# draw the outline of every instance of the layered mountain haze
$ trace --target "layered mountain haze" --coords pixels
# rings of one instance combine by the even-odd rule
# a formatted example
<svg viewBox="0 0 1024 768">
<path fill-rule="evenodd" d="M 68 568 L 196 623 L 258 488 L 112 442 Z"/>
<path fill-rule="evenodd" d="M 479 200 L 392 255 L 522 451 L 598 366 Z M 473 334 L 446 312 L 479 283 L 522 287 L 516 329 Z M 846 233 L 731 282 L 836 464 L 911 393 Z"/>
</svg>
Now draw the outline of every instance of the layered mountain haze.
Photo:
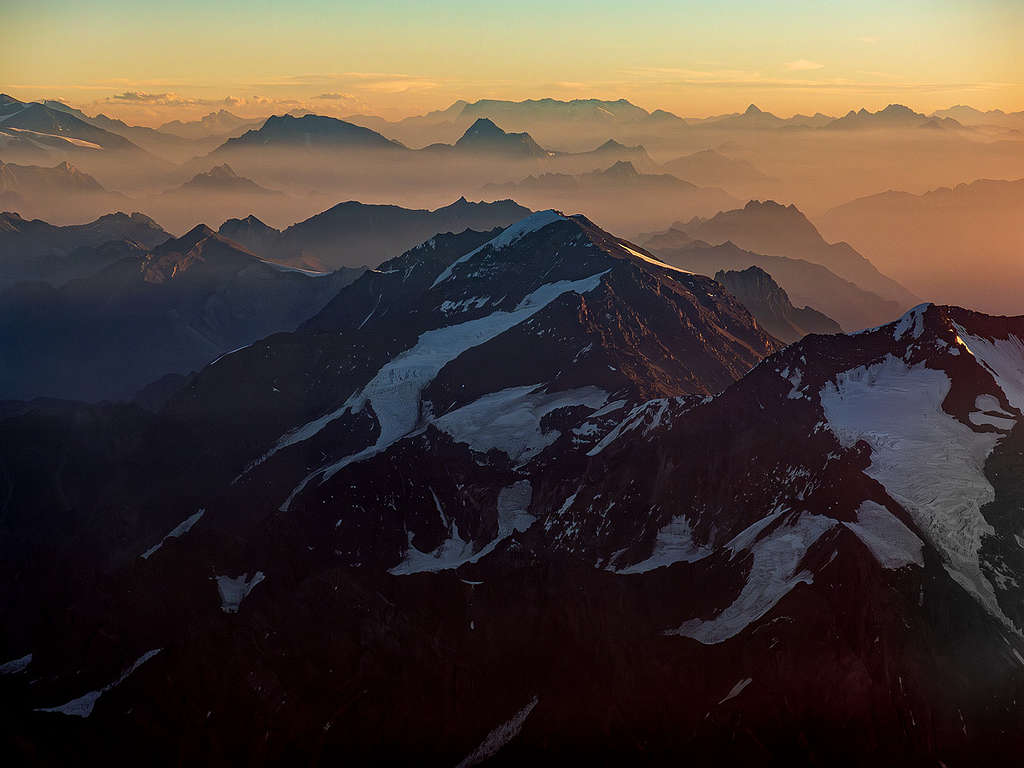
<svg viewBox="0 0 1024 768">
<path fill-rule="evenodd" d="M 1014 181 L 980 180 L 950 188 L 940 188 L 918 195 L 893 190 L 859 199 L 833 209 L 818 219 L 821 229 L 832 237 L 846 239 L 886 271 L 915 289 L 916 293 L 941 300 L 958 300 L 993 313 L 1016 314 L 1024 311 L 1020 287 L 1024 282 L 1021 255 L 1024 251 L 1024 178 Z"/>
<path fill-rule="evenodd" d="M 674 226 L 693 238 L 716 244 L 730 241 L 740 247 L 768 255 L 802 259 L 823 265 L 839 276 L 900 305 L 901 310 L 916 302 L 917 298 L 899 283 L 883 274 L 867 259 L 845 242 L 827 243 L 814 226 L 794 205 L 784 206 L 773 201 L 760 201 L 752 200 L 740 209 L 723 211 L 708 219 L 695 218 L 687 222 L 677 222 Z"/>
<path fill-rule="evenodd" d="M 640 173 L 630 161 L 620 161 L 604 169 L 577 175 L 550 173 L 529 176 L 515 183 L 488 185 L 481 190 L 485 196 L 509 196 L 533 208 L 576 206 L 589 212 L 594 218 L 615 231 L 633 233 L 652 228 L 677 215 L 706 215 L 738 204 L 736 199 L 718 187 L 703 188 L 669 174 L 659 173 Z"/>
<path fill-rule="evenodd" d="M 0 752 L 13 766 L 560 766 L 978 767 L 1019 765 L 1024 748 L 1024 118 L 1019 43 L 1024 14 L 1014 3 L 799 3 L 516 5 L 431 3 L 149 4 L 14 3 L 3 15 L 6 86 L 0 105 Z"/>
<path fill-rule="evenodd" d="M 693 239 L 675 229 L 646 240 L 645 245 L 660 258 L 668 263 L 702 274 L 713 275 L 720 271 L 743 271 L 756 266 L 771 275 L 798 306 L 807 305 L 819 308 L 843 328 L 851 331 L 884 324 L 900 314 L 899 305 L 838 276 L 823 265 L 802 259 L 766 255 L 742 249 L 730 241 L 717 245 Z"/>
<path fill-rule="evenodd" d="M 282 231 L 269 227 L 255 217 L 226 220 L 219 229 L 221 235 L 237 241 L 261 256 L 283 263 L 315 269 L 336 269 L 343 266 L 372 266 L 398 255 L 436 233 L 459 232 L 468 229 L 488 231 L 496 227 L 505 227 L 529 213 L 527 209 L 510 200 L 474 203 L 461 198 L 451 204 L 431 211 L 406 209 L 396 206 L 367 205 L 353 201 L 342 203 Z"/>
<path fill-rule="evenodd" d="M 152 219 L 136 211 L 131 214 L 119 213 L 104 215 L 93 221 L 82 225 L 55 226 L 41 220 L 27 220 L 15 213 L 0 213 L 0 290 L 20 281 L 38 281 L 58 286 L 73 278 L 81 277 L 111 262 L 97 247 L 113 241 L 137 243 L 144 248 L 151 248 L 169 239 L 170 235 Z"/>
<path fill-rule="evenodd" d="M 153 381 L 169 374 L 185 374 L 203 367 L 218 356 L 279 330 L 290 330 L 316 312 L 344 286 L 357 277 L 362 270 L 341 270 L 328 274 L 306 273 L 261 260 L 201 224 L 181 238 L 168 239 L 152 249 L 130 240 L 105 243 L 92 249 L 75 249 L 67 259 L 72 270 L 88 264 L 94 271 L 58 286 L 40 282 L 20 282 L 0 293 L 0 318 L 8 332 L 0 343 L 4 369 L 0 376 L 0 399 L 29 399 L 39 396 L 83 400 L 125 399 Z M 60 375 L 68 369 L 75 371 L 73 378 Z"/>
</svg>

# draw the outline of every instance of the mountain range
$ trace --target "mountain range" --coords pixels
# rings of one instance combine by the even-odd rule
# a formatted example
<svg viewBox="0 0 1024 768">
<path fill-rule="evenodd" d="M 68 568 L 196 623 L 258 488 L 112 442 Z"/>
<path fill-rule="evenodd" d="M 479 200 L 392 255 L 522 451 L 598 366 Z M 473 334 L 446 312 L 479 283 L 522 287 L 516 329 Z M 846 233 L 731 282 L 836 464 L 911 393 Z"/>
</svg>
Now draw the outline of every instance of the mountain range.
<svg viewBox="0 0 1024 768">
<path fill-rule="evenodd" d="M 894 190 L 854 200 L 830 210 L 817 219 L 819 226 L 831 237 L 846 239 L 887 272 L 913 287 L 915 292 L 942 301 L 955 297 L 992 313 L 1016 314 L 1024 310 L 1019 288 L 1024 277 L 1020 256 L 1024 249 L 1024 230 L 1018 225 L 1024 215 L 1024 178 L 1013 181 L 980 179 L 970 183 L 934 189 L 919 195 Z"/>
<path fill-rule="evenodd" d="M 919 299 L 897 282 L 881 273 L 871 262 L 845 242 L 827 243 L 815 227 L 795 205 L 784 206 L 771 200 L 761 201 L 751 200 L 743 208 L 722 211 L 707 219 L 694 218 L 687 222 L 676 222 L 672 227 L 681 230 L 691 237 L 714 244 L 730 241 L 742 248 L 765 254 L 797 258 L 821 264 L 840 277 L 899 304 L 904 309 L 916 303 Z"/>
<path fill-rule="evenodd" d="M 547 173 L 529 176 L 517 182 L 487 185 L 481 190 L 484 197 L 509 196 L 532 208 L 554 207 L 569 210 L 586 210 L 594 218 L 610 229 L 620 232 L 635 232 L 655 227 L 680 215 L 708 215 L 736 205 L 738 201 L 722 189 L 700 187 L 670 174 L 658 173 L 640 173 L 630 161 L 619 161 L 608 167 L 583 174 Z M 630 206 L 623 206 L 624 200 L 630 200 Z"/>
<path fill-rule="evenodd" d="M 239 243 L 260 256 L 285 264 L 328 270 L 343 267 L 373 266 L 400 254 L 436 233 L 459 232 L 468 229 L 488 231 L 496 227 L 505 227 L 531 212 L 510 200 L 473 203 L 461 198 L 452 204 L 432 210 L 410 209 L 387 205 L 368 205 L 354 201 L 344 202 L 281 231 L 268 226 L 255 217 L 226 220 L 218 230 L 221 235 Z"/>
<path fill-rule="evenodd" d="M 278 331 L 290 330 L 315 313 L 362 270 L 340 270 L 326 275 L 306 273 L 261 260 L 201 224 L 181 238 L 171 238 L 150 249 L 132 240 L 106 242 L 85 253 L 74 250 L 68 259 L 77 268 L 85 263 L 98 270 L 56 286 L 43 282 L 18 282 L 0 293 L 0 322 L 8 331 L 0 342 L 0 358 L 5 362 L 0 377 L 0 399 L 47 397 L 82 400 L 125 399 L 157 379 L 170 374 L 188 374 L 227 352 Z"/>
<path fill-rule="evenodd" d="M 715 246 L 700 240 L 694 240 L 680 246 L 660 246 L 654 241 L 647 241 L 646 246 L 660 258 L 676 266 L 702 274 L 715 274 L 720 271 L 742 271 L 754 266 L 770 274 L 797 305 L 811 306 L 825 313 L 848 331 L 876 326 L 899 314 L 900 306 L 897 302 L 884 299 L 876 294 L 836 275 L 823 265 L 800 259 L 767 255 L 745 250 L 728 241 Z"/>
<path fill-rule="evenodd" d="M 722 284 L 673 266 L 579 217 L 546 210 L 499 231 L 440 234 L 352 282 L 301 328 L 256 342 L 202 369 L 155 414 L 130 404 L 9 406 L 0 426 L 6 536 L 0 538 L 0 576 L 15 588 L 0 606 L 0 693 L 9 726 L 5 753 L 55 762 L 247 763 L 348 762 L 459 764 L 642 759 L 722 764 L 1013 763 L 1020 749 L 1024 556 L 1019 525 L 1024 318 L 993 318 L 949 306 L 922 305 L 864 334 L 811 335 L 784 348 Z"/>
<path fill-rule="evenodd" d="M 124 241 L 138 244 L 144 248 L 151 248 L 169 239 L 170 235 L 154 221 L 143 214 L 136 212 L 129 215 L 121 212 L 102 216 L 91 222 L 80 225 L 55 226 L 41 220 L 26 220 L 16 213 L 0 213 L 0 290 L 21 281 L 43 282 L 56 286 L 105 266 L 110 262 L 97 247 L 112 241 Z"/>
<path fill-rule="evenodd" d="M 793 306 L 785 290 L 781 288 L 769 274 L 757 266 L 751 266 L 744 270 L 719 270 L 714 276 L 715 280 L 722 285 L 744 305 L 767 332 L 786 343 L 792 343 L 811 333 L 826 334 L 836 334 L 842 331 L 840 325 L 824 314 L 808 306 L 797 308 Z"/>
</svg>

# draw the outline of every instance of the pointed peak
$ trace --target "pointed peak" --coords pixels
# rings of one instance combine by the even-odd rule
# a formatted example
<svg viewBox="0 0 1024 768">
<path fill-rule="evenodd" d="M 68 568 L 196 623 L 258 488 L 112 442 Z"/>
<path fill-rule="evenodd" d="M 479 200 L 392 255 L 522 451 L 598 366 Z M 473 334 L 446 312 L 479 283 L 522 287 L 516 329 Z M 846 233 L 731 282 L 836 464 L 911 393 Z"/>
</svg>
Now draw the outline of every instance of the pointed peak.
<svg viewBox="0 0 1024 768">
<path fill-rule="evenodd" d="M 226 163 L 214 166 L 204 175 L 206 175 L 213 179 L 222 179 L 237 178 L 237 174 L 233 170 L 229 164 Z"/>
<path fill-rule="evenodd" d="M 198 243 L 211 237 L 215 237 L 216 234 L 211 228 L 204 224 L 198 224 L 180 238 L 169 240 L 160 247 L 172 251 L 185 252 L 195 247 Z"/>
<path fill-rule="evenodd" d="M 747 108 L 744 113 L 746 115 L 757 115 L 762 114 L 762 110 L 758 108 L 755 104 L 751 103 Z"/>
<path fill-rule="evenodd" d="M 607 176 L 630 177 L 639 175 L 639 173 L 631 161 L 621 160 L 616 162 L 604 171 L 602 173 Z"/>
<path fill-rule="evenodd" d="M 481 117 L 476 119 L 463 135 L 463 139 L 470 136 L 492 136 L 505 135 L 505 132 L 495 123 L 489 118 Z"/>
</svg>

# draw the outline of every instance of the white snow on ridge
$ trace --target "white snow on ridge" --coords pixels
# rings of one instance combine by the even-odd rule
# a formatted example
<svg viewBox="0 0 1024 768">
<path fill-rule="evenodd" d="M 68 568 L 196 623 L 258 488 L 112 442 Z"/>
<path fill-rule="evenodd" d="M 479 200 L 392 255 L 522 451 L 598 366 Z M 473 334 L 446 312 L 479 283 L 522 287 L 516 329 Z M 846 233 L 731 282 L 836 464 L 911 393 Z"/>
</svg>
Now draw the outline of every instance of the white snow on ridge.
<svg viewBox="0 0 1024 768">
<path fill-rule="evenodd" d="M 551 209 L 536 212 L 513 224 L 508 227 L 491 240 L 457 259 L 441 272 L 431 285 L 431 289 L 450 278 L 456 266 L 467 261 L 488 247 L 499 250 L 508 246 L 525 236 L 541 229 L 557 221 L 567 220 L 562 215 Z"/>
<path fill-rule="evenodd" d="M 916 339 L 920 337 L 924 331 L 923 319 L 926 311 L 931 305 L 931 303 L 923 303 L 910 309 L 900 317 L 895 326 L 893 332 L 893 336 L 894 340 L 900 340 L 907 332 L 912 330 L 912 337 Z"/>
<path fill-rule="evenodd" d="M 994 490 L 984 474 L 984 462 L 1002 436 L 993 432 L 977 433 L 942 410 L 941 405 L 952 385 L 946 373 L 920 364 L 910 368 L 903 360 L 890 355 L 878 364 L 846 371 L 820 389 L 820 399 L 829 426 L 843 445 L 849 447 L 862 438 L 872 447 L 871 463 L 864 473 L 881 483 L 891 496 L 909 512 L 917 526 L 942 555 L 947 572 L 994 616 L 1009 624 L 996 600 L 993 588 L 980 569 L 979 555 L 982 537 L 995 532 L 979 511 L 994 498 Z"/>
<path fill-rule="evenodd" d="M 241 603 L 254 587 L 263 581 L 265 577 L 262 571 L 256 571 L 250 580 L 247 572 L 236 578 L 225 576 L 216 576 L 215 580 L 221 601 L 222 610 L 226 613 L 237 613 Z"/>
<path fill-rule="evenodd" d="M 1024 342 L 1016 336 L 1011 334 L 1008 339 L 990 340 L 986 338 L 972 335 L 960 326 L 953 323 L 959 338 L 962 342 L 980 363 L 991 372 L 1011 405 L 1019 410 L 1024 411 Z"/>
<path fill-rule="evenodd" d="M 619 246 L 632 255 L 646 262 L 659 267 L 681 273 L 691 275 L 696 274 L 691 271 L 672 265 L 660 260 L 647 255 L 628 246 L 619 241 Z"/>
<path fill-rule="evenodd" d="M 120 684 L 138 669 L 143 664 L 159 653 L 162 649 L 158 648 L 146 652 L 138 659 L 114 682 L 100 689 L 85 694 L 58 707 L 42 708 L 35 710 L 43 712 L 53 712 L 85 718 L 90 716 L 96 703 L 102 695 Z"/>
<path fill-rule="evenodd" d="M 512 741 L 521 731 L 526 719 L 540 700 L 535 695 L 532 700 L 522 709 L 517 712 L 510 720 L 491 731 L 480 745 L 457 765 L 457 768 L 469 768 L 484 762 L 491 758 L 503 747 Z"/>
<path fill-rule="evenodd" d="M 389 570 L 392 575 L 399 575 L 455 569 L 466 563 L 476 562 L 494 550 L 500 542 L 517 532 L 526 531 L 537 519 L 527 511 L 532 499 L 532 487 L 529 481 L 522 480 L 500 490 L 497 500 L 498 531 L 495 538 L 477 551 L 473 551 L 475 543 L 463 539 L 455 522 L 451 521 L 449 538 L 431 552 L 425 553 L 415 548 L 412 543 L 413 536 L 409 533 L 409 542 L 405 557 L 400 563 Z M 447 519 L 435 495 L 435 500 L 443 520 Z"/>
<path fill-rule="evenodd" d="M 679 635 L 693 638 L 704 644 L 714 644 L 729 639 L 763 616 L 799 583 L 813 583 L 813 575 L 807 570 L 796 572 L 797 568 L 810 547 L 826 532 L 838 523 L 834 519 L 822 516 L 802 514 L 794 521 L 786 523 L 751 545 L 751 541 L 783 512 L 779 511 L 760 520 L 740 534 L 728 545 L 736 551 L 749 548 L 753 556 L 753 562 L 745 584 L 735 601 L 710 620 L 693 619 L 683 623 L 678 629 L 665 631 L 667 635 Z"/>
<path fill-rule="evenodd" d="M 147 559 L 162 547 L 162 546 L 168 539 L 179 538 L 189 531 L 203 516 L 205 512 L 205 508 L 200 508 L 198 511 L 183 521 L 162 538 L 159 542 L 141 555 L 142 559 Z"/>
<path fill-rule="evenodd" d="M 536 384 L 510 388 L 486 395 L 456 410 L 443 415 L 433 422 L 437 428 L 449 434 L 458 442 L 467 443 L 474 451 L 485 452 L 494 448 L 502 450 L 516 463 L 526 462 L 538 454 L 557 439 L 560 433 L 556 430 L 541 433 L 541 421 L 545 415 L 559 408 L 580 405 L 598 409 L 607 399 L 607 393 L 596 387 L 589 386 L 567 391 L 555 392 L 535 391 L 544 385 Z"/>
</svg>

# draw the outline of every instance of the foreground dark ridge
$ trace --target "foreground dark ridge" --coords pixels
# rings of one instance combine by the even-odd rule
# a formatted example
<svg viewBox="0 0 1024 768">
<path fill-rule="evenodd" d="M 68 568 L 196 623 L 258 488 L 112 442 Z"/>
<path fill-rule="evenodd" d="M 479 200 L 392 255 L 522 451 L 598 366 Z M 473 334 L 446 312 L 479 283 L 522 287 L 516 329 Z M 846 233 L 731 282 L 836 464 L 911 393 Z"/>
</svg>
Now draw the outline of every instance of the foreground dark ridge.
<svg viewBox="0 0 1024 768">
<path fill-rule="evenodd" d="M 40 409 L 0 421 L 4 467 L 20 481 L 9 490 L 3 576 L 21 587 L 4 609 L 2 647 L 12 664 L 0 680 L 13 752 L 53 759 L 289 763 L 317 761 L 457 763 L 465 758 L 544 762 L 621 754 L 646 763 L 678 759 L 779 764 L 946 763 L 1009 760 L 1020 751 L 1021 612 L 1020 430 L 1024 393 L 1024 318 L 993 318 L 951 307 L 922 305 L 891 324 L 856 335 L 812 336 L 783 349 L 716 282 L 673 269 L 578 218 L 542 211 L 496 237 L 474 233 L 440 236 L 358 279 L 297 333 L 273 335 L 208 367 L 156 417 L 119 407 Z"/>
</svg>

